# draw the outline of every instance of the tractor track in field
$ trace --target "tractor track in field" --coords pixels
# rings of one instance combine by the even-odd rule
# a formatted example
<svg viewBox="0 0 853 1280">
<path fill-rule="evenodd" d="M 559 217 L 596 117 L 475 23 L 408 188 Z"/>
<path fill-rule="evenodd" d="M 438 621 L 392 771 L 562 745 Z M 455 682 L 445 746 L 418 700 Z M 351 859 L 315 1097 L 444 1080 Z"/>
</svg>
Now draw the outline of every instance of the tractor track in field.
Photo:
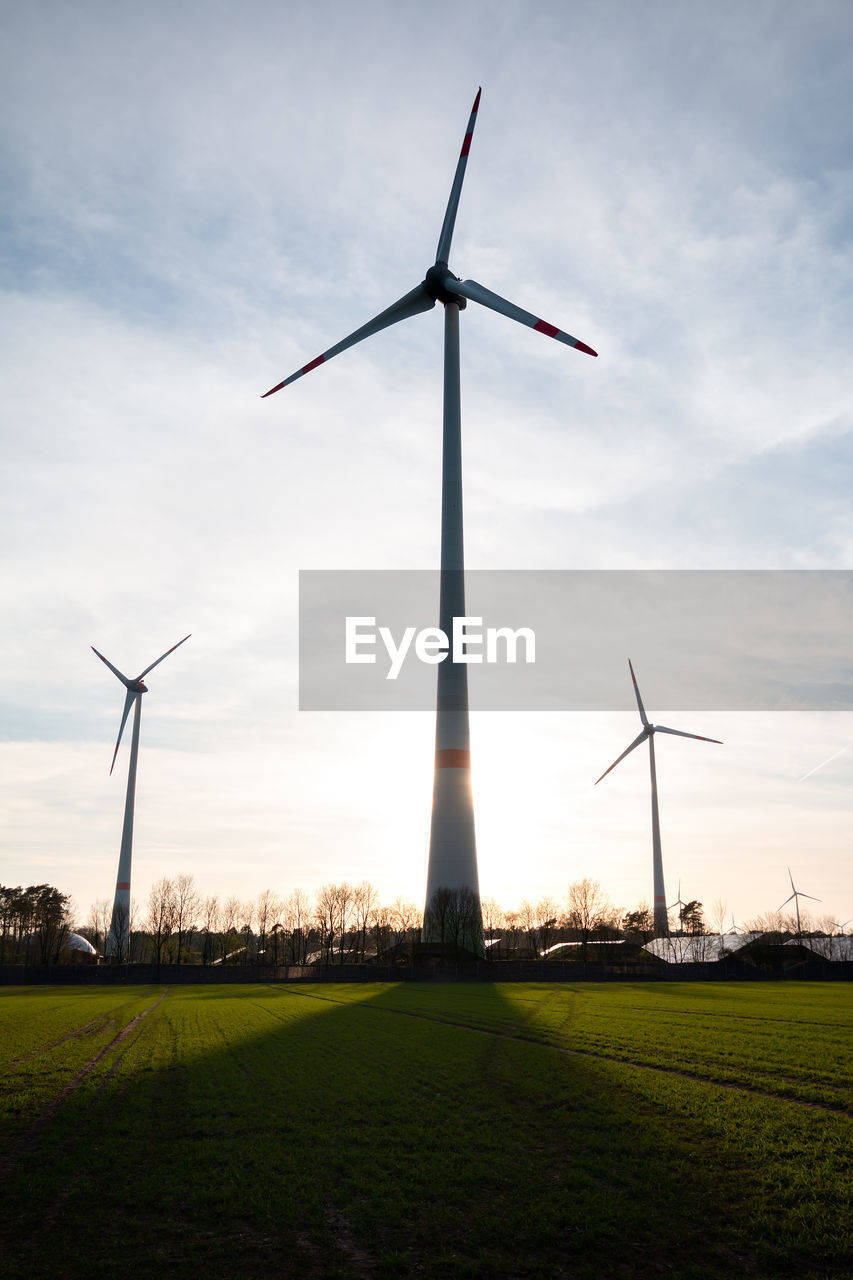
<svg viewBox="0 0 853 1280">
<path fill-rule="evenodd" d="M 127 1001 L 113 1009 L 100 1014 L 87 1023 L 50 1044 L 9 1063 L 8 1067 L 4 1070 L 4 1074 L 8 1074 L 14 1069 L 43 1056 L 71 1040 L 81 1036 L 92 1029 L 98 1029 L 110 1021 L 115 1019 L 132 1001 Z"/>
<path fill-rule="evenodd" d="M 849 1107 L 825 1102 L 816 1102 L 782 1093 L 776 1093 L 747 1084 L 724 1081 L 660 1064 L 639 1061 L 587 1049 L 562 1047 L 532 1037 L 478 1027 L 466 1023 L 401 1009 L 394 1009 L 363 1002 L 345 1002 L 326 996 L 267 984 L 271 990 L 326 1002 L 341 1008 L 354 1008 L 413 1018 L 417 1020 L 529 1045 L 568 1057 L 580 1057 L 658 1073 L 695 1083 L 713 1086 L 735 1092 L 836 1115 L 850 1116 Z"/>
<path fill-rule="evenodd" d="M 126 1040 L 148 1014 L 158 1007 L 170 990 L 167 986 L 155 1000 L 139 1013 L 105 1046 L 78 1070 L 73 1077 L 49 1102 L 5 1157 L 0 1160 L 0 1185 L 8 1179 L 21 1159 L 32 1151 L 46 1127 L 62 1104 L 84 1081 L 107 1055 Z M 115 1063 L 110 1073 L 115 1070 Z"/>
</svg>

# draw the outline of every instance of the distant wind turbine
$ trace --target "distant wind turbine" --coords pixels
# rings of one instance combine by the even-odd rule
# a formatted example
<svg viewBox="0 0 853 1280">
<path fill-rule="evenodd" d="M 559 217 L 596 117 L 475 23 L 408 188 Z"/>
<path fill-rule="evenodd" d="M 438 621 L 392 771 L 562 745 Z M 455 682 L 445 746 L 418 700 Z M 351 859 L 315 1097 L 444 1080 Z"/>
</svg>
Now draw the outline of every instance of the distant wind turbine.
<svg viewBox="0 0 853 1280">
<path fill-rule="evenodd" d="M 679 907 L 681 910 L 679 914 L 679 922 L 682 923 L 682 917 L 681 913 L 687 904 L 682 901 L 680 897 L 680 881 L 679 879 L 677 898 L 673 904 L 669 904 L 668 911 L 672 911 L 675 907 Z"/>
<path fill-rule="evenodd" d="M 143 678 L 191 636 L 187 635 L 146 668 L 134 679 L 129 679 L 92 646 L 94 652 L 126 688 L 126 698 L 110 770 L 110 775 L 114 767 L 122 735 L 132 706 L 134 710 L 129 768 L 118 872 L 109 934 L 106 949 L 108 955 L 126 956 L 129 933 L 132 845 L 136 779 L 139 744 L 142 695 L 148 691 Z"/>
<path fill-rule="evenodd" d="M 778 909 L 780 912 L 791 900 L 795 900 L 795 907 L 797 926 L 797 935 L 799 939 L 801 932 L 801 924 L 799 908 L 799 897 L 803 897 L 815 901 L 822 901 L 812 896 L 796 890 L 790 869 L 789 867 L 787 868 L 792 889 L 792 893 Z"/>
<path fill-rule="evenodd" d="M 721 745 L 720 741 L 658 725 L 653 725 L 649 722 L 643 704 L 632 664 L 629 658 L 629 667 L 643 728 L 640 734 L 596 781 L 595 786 L 642 742 L 648 739 L 650 765 L 653 854 L 654 924 L 655 936 L 668 936 L 669 932 L 662 860 L 654 744 L 654 733 L 662 733 L 714 743 Z"/>
<path fill-rule="evenodd" d="M 436 258 L 419 285 L 357 330 L 263 394 L 270 396 L 355 344 L 400 321 L 431 309 L 440 301 L 445 308 L 441 552 L 439 626 L 446 636 L 452 634 L 453 618 L 465 616 L 462 489 L 459 314 L 470 300 L 594 357 L 597 353 L 583 342 L 471 280 L 462 280 L 452 273 L 448 264 L 457 211 L 481 95 L 478 90 L 467 126 L 438 243 Z M 479 889 L 470 768 L 467 665 L 448 659 L 438 664 L 436 736 L 433 801 L 426 899 L 428 908 L 438 889 L 473 891 L 479 916 Z M 465 945 L 482 952 L 482 924 L 480 919 L 466 934 Z"/>
</svg>

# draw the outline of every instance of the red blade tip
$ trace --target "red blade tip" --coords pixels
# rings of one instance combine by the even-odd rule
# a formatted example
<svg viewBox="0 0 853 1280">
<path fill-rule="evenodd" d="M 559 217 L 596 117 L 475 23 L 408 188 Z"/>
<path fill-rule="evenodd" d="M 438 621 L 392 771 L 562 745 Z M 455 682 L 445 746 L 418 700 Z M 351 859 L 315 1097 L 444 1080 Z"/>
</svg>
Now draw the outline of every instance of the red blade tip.
<svg viewBox="0 0 853 1280">
<path fill-rule="evenodd" d="M 578 341 L 575 348 L 592 356 L 597 357 L 598 353 L 590 347 L 581 341 Z"/>
</svg>

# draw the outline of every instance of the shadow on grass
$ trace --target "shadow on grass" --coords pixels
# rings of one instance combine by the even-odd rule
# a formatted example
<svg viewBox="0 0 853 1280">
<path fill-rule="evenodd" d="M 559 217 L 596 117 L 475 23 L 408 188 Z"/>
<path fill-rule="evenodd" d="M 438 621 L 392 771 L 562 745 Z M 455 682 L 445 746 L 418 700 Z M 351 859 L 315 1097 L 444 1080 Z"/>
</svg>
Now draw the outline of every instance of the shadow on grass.
<svg viewBox="0 0 853 1280">
<path fill-rule="evenodd" d="M 159 1276 L 165 1269 L 180 1275 L 321 1277 L 613 1277 L 822 1276 L 847 1274 L 830 1250 L 810 1258 L 773 1242 L 754 1150 L 715 1140 L 714 1129 L 701 1114 L 672 1108 L 627 1067 L 557 1053 L 545 1046 L 511 1038 L 526 1012 L 496 986 L 471 987 L 365 987 L 218 987 L 173 989 L 119 1054 L 68 1098 L 7 1186 L 0 1244 L 9 1276 Z M 482 1031 L 454 1024 L 465 1017 L 466 998 Z M 570 1019 L 574 993 L 562 987 L 556 993 Z"/>
</svg>

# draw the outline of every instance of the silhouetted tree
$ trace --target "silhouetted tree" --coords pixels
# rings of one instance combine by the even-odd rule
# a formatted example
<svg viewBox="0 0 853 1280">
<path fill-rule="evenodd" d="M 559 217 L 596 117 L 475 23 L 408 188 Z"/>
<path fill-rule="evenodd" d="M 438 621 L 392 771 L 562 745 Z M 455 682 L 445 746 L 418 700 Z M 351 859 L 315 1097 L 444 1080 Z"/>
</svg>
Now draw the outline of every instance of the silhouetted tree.
<svg viewBox="0 0 853 1280">
<path fill-rule="evenodd" d="M 172 936 L 175 925 L 175 890 L 174 883 L 168 877 L 164 877 L 152 886 L 149 896 L 146 924 L 151 940 L 155 962 L 158 966 L 162 963 L 165 950 Z"/>
<path fill-rule="evenodd" d="M 705 932 L 705 928 L 702 902 L 697 900 L 691 900 L 681 906 L 679 912 L 680 927 L 683 932 L 694 934 L 701 934 Z"/>
<path fill-rule="evenodd" d="M 443 945 L 482 954 L 482 918 L 479 898 L 469 886 L 453 889 L 440 886 L 435 892 L 424 914 L 424 933 L 428 941 L 437 942 Z"/>
<path fill-rule="evenodd" d="M 32 901 L 31 925 L 35 938 L 39 963 L 56 963 L 59 959 L 60 952 L 67 942 L 70 931 L 70 896 L 49 885 L 32 886 L 27 892 Z"/>
<path fill-rule="evenodd" d="M 173 884 L 174 924 L 174 933 L 177 945 L 176 963 L 181 964 L 187 934 L 194 923 L 194 917 L 199 905 L 199 896 L 192 874 L 181 873 L 177 876 Z"/>
<path fill-rule="evenodd" d="M 602 925 L 610 913 L 610 905 L 599 883 L 588 878 L 573 883 L 569 886 L 567 920 L 569 927 L 574 931 L 581 946 L 582 958 L 586 960 L 588 943 L 596 929 Z"/>
<path fill-rule="evenodd" d="M 639 941 L 644 945 L 654 937 L 654 921 L 653 914 L 647 903 L 641 903 L 636 909 L 625 913 L 622 918 L 622 929 L 629 939 Z"/>
</svg>

